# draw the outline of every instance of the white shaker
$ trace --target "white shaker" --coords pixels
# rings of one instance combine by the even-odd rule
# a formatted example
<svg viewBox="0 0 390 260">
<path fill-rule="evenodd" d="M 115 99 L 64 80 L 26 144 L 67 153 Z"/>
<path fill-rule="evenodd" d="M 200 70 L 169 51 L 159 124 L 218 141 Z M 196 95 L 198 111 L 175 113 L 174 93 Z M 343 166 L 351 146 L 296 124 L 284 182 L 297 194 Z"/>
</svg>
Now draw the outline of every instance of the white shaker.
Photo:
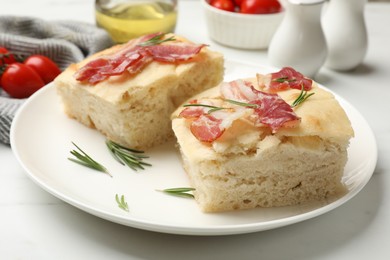
<svg viewBox="0 0 390 260">
<path fill-rule="evenodd" d="M 325 39 L 321 24 L 321 16 L 322 10 L 325 0 L 285 0 L 284 5 L 286 9 L 286 14 L 279 27 L 272 39 L 268 51 L 268 55 L 269 63 L 276 67 L 281 67 L 290 66 L 306 76 L 314 78 L 318 71 L 324 63 L 327 55 L 327 48 Z"/>
<path fill-rule="evenodd" d="M 367 33 L 364 16 L 364 8 L 367 0 L 331 0 L 326 9 L 322 21 L 323 28 L 328 47 L 328 56 L 325 63 L 325 66 L 331 69 L 343 71 L 350 70 L 354 68 L 360 64 L 364 58 L 366 53 L 368 44 Z"/>
</svg>

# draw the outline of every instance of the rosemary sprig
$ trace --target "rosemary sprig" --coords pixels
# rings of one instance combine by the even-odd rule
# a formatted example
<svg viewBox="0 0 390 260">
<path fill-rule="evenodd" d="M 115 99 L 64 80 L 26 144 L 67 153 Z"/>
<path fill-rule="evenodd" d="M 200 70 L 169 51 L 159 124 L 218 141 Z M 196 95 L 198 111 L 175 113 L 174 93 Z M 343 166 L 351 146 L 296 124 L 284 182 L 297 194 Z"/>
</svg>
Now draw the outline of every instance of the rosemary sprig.
<svg viewBox="0 0 390 260">
<path fill-rule="evenodd" d="M 315 94 L 316 93 L 312 93 L 308 94 L 306 90 L 304 90 L 304 85 L 302 84 L 301 90 L 300 94 L 292 104 L 291 107 L 293 108 L 301 104 L 305 101 L 311 96 Z"/>
<path fill-rule="evenodd" d="M 123 194 L 119 199 L 119 195 L 117 194 L 116 193 L 115 199 L 117 203 L 119 208 L 123 209 L 125 211 L 129 212 L 129 210 L 127 202 L 126 203 L 125 198 Z"/>
<path fill-rule="evenodd" d="M 277 78 L 272 80 L 272 81 L 280 83 L 287 82 L 285 81 L 289 82 L 293 82 L 297 80 L 295 79 L 288 79 L 288 77 L 281 77 Z"/>
<path fill-rule="evenodd" d="M 207 113 L 209 114 L 216 111 L 224 109 L 226 109 L 226 108 L 209 105 L 203 104 L 198 104 L 194 103 L 196 104 L 184 104 L 183 107 L 197 107 L 195 106 L 210 108 L 210 109 Z"/>
<path fill-rule="evenodd" d="M 73 142 L 71 143 L 79 150 L 73 150 L 69 152 L 76 158 L 68 158 L 69 160 L 79 164 L 93 169 L 99 171 L 106 173 L 110 176 L 112 177 L 112 176 L 105 167 L 93 159 L 87 154 L 79 147 Z"/>
<path fill-rule="evenodd" d="M 144 166 L 150 166 L 152 165 L 143 161 L 143 160 L 150 157 L 143 154 L 144 152 L 142 151 L 129 148 L 120 145 L 110 140 L 106 140 L 106 144 L 109 150 L 113 156 L 117 161 L 123 165 L 126 165 L 135 171 L 139 169 L 144 169 Z"/>
<path fill-rule="evenodd" d="M 175 41 L 176 39 L 172 36 L 168 38 L 164 39 L 161 38 L 163 38 L 165 34 L 159 34 L 146 41 L 138 44 L 138 46 L 144 47 L 156 45 L 160 44 L 164 42 L 171 41 Z"/>
<path fill-rule="evenodd" d="M 227 102 L 237 105 L 247 107 L 253 108 L 257 108 L 259 106 L 256 104 L 249 103 L 237 101 L 229 99 L 223 99 Z"/>
<path fill-rule="evenodd" d="M 229 109 L 231 108 L 212 106 L 214 105 L 210 105 L 204 104 L 197 103 L 193 104 L 184 104 L 183 107 L 194 107 L 196 106 L 210 108 L 207 113 L 210 114 L 216 111 L 225 109 Z M 233 100 L 229 99 L 224 99 L 226 102 L 240 106 L 248 107 L 252 108 L 256 108 L 258 106 L 255 104 L 247 103 Z"/>
<path fill-rule="evenodd" d="M 157 190 L 173 196 L 175 196 L 189 198 L 194 198 L 194 196 L 191 192 L 195 190 L 195 188 L 181 187 L 179 188 L 170 188 L 162 190 Z"/>
</svg>

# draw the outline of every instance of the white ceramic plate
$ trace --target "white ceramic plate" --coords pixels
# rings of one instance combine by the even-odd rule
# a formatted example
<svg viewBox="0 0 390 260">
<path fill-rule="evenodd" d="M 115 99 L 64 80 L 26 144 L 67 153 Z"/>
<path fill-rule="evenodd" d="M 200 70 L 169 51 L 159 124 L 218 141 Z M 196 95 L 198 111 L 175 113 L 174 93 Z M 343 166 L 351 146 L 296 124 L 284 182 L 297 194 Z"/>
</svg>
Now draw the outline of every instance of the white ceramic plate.
<svg viewBox="0 0 390 260">
<path fill-rule="evenodd" d="M 89 213 L 110 221 L 137 228 L 159 232 L 194 235 L 220 235 L 246 233 L 276 228 L 309 219 L 327 212 L 343 204 L 356 195 L 368 182 L 374 170 L 377 158 L 377 149 L 374 136 L 368 124 L 358 111 L 342 98 L 337 97 L 349 116 L 357 137 L 352 139 L 349 150 L 349 160 L 345 169 L 345 178 L 349 191 L 346 195 L 333 201 L 297 206 L 273 208 L 262 208 L 251 210 L 210 214 L 202 213 L 194 200 L 169 196 L 155 190 L 176 187 L 188 187 L 189 184 L 173 142 L 146 152 L 151 157 L 148 161 L 153 165 L 144 171 L 134 172 L 116 162 L 105 147 L 105 138 L 99 133 L 80 124 L 64 115 L 59 98 L 56 94 L 55 87 L 51 84 L 37 92 L 22 106 L 14 120 L 11 131 L 11 145 L 16 156 L 26 171 L 29 177 L 45 190 L 66 202 Z M 68 160 L 70 150 L 73 149 L 72 140 L 92 157 L 107 167 L 114 177 L 112 178 L 107 175 L 76 164 Z M 256 72 L 268 73 L 271 69 L 230 61 L 226 65 L 226 80 L 254 76 Z M 115 200 L 115 194 L 124 195 L 129 205 L 130 212 L 121 210 Z"/>
</svg>

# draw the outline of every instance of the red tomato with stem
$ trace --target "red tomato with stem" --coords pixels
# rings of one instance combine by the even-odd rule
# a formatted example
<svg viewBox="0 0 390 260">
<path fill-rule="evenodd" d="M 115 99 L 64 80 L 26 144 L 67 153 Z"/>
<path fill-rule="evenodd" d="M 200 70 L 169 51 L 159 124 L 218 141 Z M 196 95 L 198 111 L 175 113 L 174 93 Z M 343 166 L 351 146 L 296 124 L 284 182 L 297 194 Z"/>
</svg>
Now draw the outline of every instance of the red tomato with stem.
<svg viewBox="0 0 390 260">
<path fill-rule="evenodd" d="M 234 4 L 233 0 L 211 0 L 210 5 L 221 10 L 227 11 L 234 12 L 235 8 L 235 4 Z"/>
<path fill-rule="evenodd" d="M 277 0 L 243 0 L 241 5 L 240 7 L 240 11 L 241 13 L 252 14 L 263 14 L 276 13 L 281 11 L 282 7 L 279 1 Z"/>
<path fill-rule="evenodd" d="M 26 98 L 30 96 L 39 89 L 45 85 L 44 81 L 41 78 L 33 69 L 24 64 L 20 63 L 13 63 L 8 65 L 3 74 L 1 78 L 1 85 L 4 90 L 12 97 L 17 98 Z"/>
<path fill-rule="evenodd" d="M 4 65 L 5 64 L 11 64 L 15 62 L 16 62 L 16 60 L 13 54 L 9 52 L 6 48 L 2 47 L 0 47 L 0 66 Z"/>
<path fill-rule="evenodd" d="M 45 56 L 41 55 L 32 55 L 27 58 L 24 62 L 24 64 L 28 66 L 38 73 L 39 75 L 43 80 L 46 84 L 54 80 L 61 72 L 61 71 L 58 67 L 52 60 Z"/>
</svg>

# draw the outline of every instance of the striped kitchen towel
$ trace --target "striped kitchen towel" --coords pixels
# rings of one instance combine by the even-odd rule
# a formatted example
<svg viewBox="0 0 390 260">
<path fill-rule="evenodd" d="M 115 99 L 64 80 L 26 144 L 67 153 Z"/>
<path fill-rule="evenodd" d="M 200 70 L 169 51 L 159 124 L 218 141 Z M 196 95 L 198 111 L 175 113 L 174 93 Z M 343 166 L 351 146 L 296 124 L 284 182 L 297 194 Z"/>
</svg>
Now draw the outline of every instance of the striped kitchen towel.
<svg viewBox="0 0 390 260">
<path fill-rule="evenodd" d="M 77 62 L 94 53 L 114 45 L 108 34 L 102 29 L 98 28 L 92 24 L 85 23 L 77 21 L 47 21 L 39 18 L 11 16 L 0 16 L 0 46 L 6 47 L 10 51 L 25 57 L 34 54 L 42 54 L 52 59 L 61 69 L 65 69 L 69 64 Z M 11 124 L 17 110 L 25 100 L 11 98 L 0 88 L 0 142 L 10 144 L 9 133 Z"/>
</svg>

